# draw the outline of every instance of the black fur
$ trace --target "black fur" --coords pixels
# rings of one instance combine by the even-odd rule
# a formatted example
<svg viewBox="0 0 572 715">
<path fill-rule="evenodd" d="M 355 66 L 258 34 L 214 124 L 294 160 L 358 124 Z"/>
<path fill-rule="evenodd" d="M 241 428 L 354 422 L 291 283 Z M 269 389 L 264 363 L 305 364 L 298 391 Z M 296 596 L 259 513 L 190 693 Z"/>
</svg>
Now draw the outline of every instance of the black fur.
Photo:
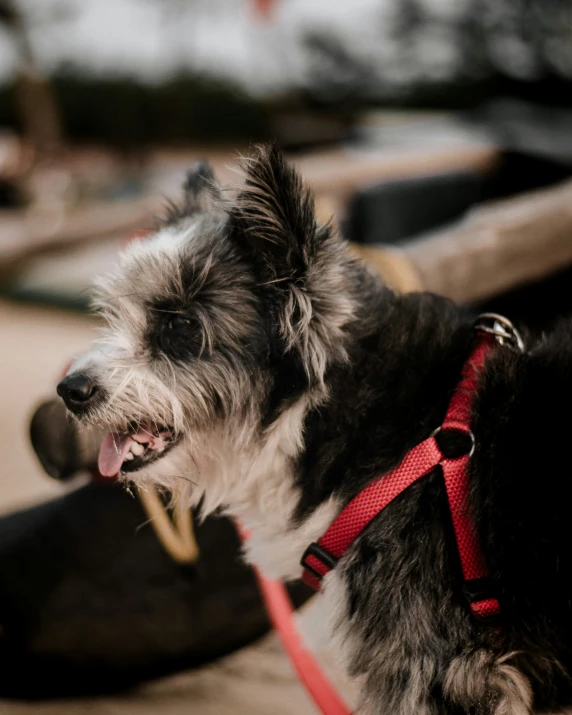
<svg viewBox="0 0 572 715">
<path fill-rule="evenodd" d="M 572 426 L 566 393 L 572 388 L 572 326 L 567 323 L 529 353 L 520 356 L 501 346 L 484 370 L 473 424 L 478 447 L 472 461 L 473 509 L 480 536 L 501 599 L 503 618 L 501 629 L 487 627 L 474 619 L 462 592 L 462 576 L 440 469 L 397 498 L 366 530 L 339 565 L 349 591 L 348 617 L 360 642 L 351 665 L 353 673 L 366 675 L 368 696 L 388 713 L 398 712 L 420 670 L 426 694 L 420 701 L 430 713 L 494 713 L 501 705 L 502 695 L 488 679 L 495 659 L 514 652 L 511 662 L 524 674 L 533 689 L 535 706 L 556 706 L 571 703 L 570 676 L 572 669 L 572 555 L 569 512 L 572 494 L 567 452 Z M 447 300 L 426 293 L 398 297 L 354 265 L 347 264 L 348 289 L 357 300 L 357 314 L 347 329 L 348 360 L 331 365 L 325 376 L 329 399 L 308 413 L 304 426 L 305 448 L 298 462 L 297 475 L 300 497 L 295 519 L 298 524 L 334 494 L 348 502 L 373 478 L 396 467 L 407 451 L 429 435 L 441 422 L 474 340 L 473 318 Z M 263 278 L 302 278 L 319 245 L 306 194 L 272 149 L 249 176 L 247 184 L 269 193 L 259 215 L 252 206 L 238 224 Z M 461 697 L 443 683 L 454 658 L 482 656 L 487 660 L 472 692 Z M 265 229 L 266 211 L 272 211 L 282 227 L 291 228 L 261 246 L 253 245 Z M 276 361 L 271 370 L 285 400 L 290 379 L 289 362 Z M 300 245 L 304 231 L 310 244 Z"/>
<path fill-rule="evenodd" d="M 266 283 L 296 280 L 303 281 L 310 261 L 315 257 L 325 233 L 323 229 L 318 229 L 314 215 L 313 200 L 310 194 L 303 186 L 298 175 L 286 162 L 282 154 L 274 144 L 267 148 L 257 147 L 248 163 L 248 171 L 244 189 L 231 215 L 231 224 L 235 238 L 244 245 L 254 261 L 259 277 Z"/>
<path fill-rule="evenodd" d="M 473 459 L 474 506 L 480 526 L 484 550 L 493 575 L 500 585 L 505 623 L 502 631 L 508 649 L 518 651 L 517 663 L 535 683 L 539 704 L 558 704 L 569 700 L 572 668 L 572 536 L 570 528 L 569 506 L 572 498 L 572 477 L 568 451 L 572 422 L 568 405 L 572 389 L 572 323 L 565 319 L 551 333 L 532 346 L 528 355 L 517 355 L 501 349 L 489 362 L 484 374 L 475 415 L 475 430 L 480 446 Z"/>
<path fill-rule="evenodd" d="M 321 407 L 310 412 L 305 425 L 306 449 L 300 461 L 299 482 L 302 492 L 298 515 L 302 517 L 337 490 L 348 500 L 376 476 L 395 467 L 409 449 L 429 435 L 442 421 L 458 375 L 469 351 L 473 333 L 470 322 L 448 301 L 429 294 L 413 294 L 400 299 L 387 289 L 371 293 L 363 305 L 363 318 L 354 324 L 348 364 L 335 366 L 326 374 L 331 396 L 327 408 Z M 366 297 L 367 284 L 362 287 Z"/>
</svg>

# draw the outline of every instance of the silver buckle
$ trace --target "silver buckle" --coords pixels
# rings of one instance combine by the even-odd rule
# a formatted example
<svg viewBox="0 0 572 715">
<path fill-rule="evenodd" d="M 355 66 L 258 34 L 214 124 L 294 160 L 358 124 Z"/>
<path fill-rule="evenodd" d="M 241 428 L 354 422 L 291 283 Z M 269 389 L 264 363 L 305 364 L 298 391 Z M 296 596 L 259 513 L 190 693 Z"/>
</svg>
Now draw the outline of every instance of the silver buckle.
<svg viewBox="0 0 572 715">
<path fill-rule="evenodd" d="M 499 344 L 508 347 L 516 352 L 523 353 L 525 350 L 524 342 L 519 332 L 509 320 L 503 316 L 493 313 L 484 313 L 479 315 L 474 325 L 475 329 L 494 336 Z"/>
</svg>

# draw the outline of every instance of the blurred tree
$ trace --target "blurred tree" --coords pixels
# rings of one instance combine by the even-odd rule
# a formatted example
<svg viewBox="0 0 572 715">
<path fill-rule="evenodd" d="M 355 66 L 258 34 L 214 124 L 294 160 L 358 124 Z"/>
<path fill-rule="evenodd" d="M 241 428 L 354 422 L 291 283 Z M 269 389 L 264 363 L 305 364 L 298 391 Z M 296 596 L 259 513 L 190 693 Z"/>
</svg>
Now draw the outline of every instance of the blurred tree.
<svg viewBox="0 0 572 715">
<path fill-rule="evenodd" d="M 513 94 L 541 100 L 569 104 L 572 100 L 568 85 L 572 77 L 572 1 L 564 0 L 387 0 L 361 7 L 362 19 L 351 31 L 342 26 L 324 23 L 302 33 L 302 49 L 307 58 L 306 86 L 309 94 L 332 102 L 353 97 L 394 103 L 459 106 L 475 103 L 492 95 Z"/>
<path fill-rule="evenodd" d="M 38 157 L 48 156 L 59 152 L 62 147 L 63 133 L 57 104 L 48 80 L 38 67 L 29 39 L 25 19 L 11 0 L 0 0 L 0 19 L 7 27 L 16 49 L 18 60 L 14 85 L 15 98 L 24 135 L 34 148 Z"/>
</svg>

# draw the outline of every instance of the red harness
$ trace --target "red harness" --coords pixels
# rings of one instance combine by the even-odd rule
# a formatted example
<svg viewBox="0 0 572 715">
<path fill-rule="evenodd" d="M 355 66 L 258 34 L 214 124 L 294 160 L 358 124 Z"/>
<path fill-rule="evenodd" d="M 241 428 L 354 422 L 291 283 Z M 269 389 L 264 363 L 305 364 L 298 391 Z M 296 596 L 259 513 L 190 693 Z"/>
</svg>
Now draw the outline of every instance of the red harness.
<svg viewBox="0 0 572 715">
<path fill-rule="evenodd" d="M 473 614 L 482 619 L 498 615 L 500 611 L 499 603 L 492 591 L 491 584 L 467 503 L 470 489 L 468 465 L 474 446 L 474 439 L 471 430 L 471 414 L 478 381 L 478 375 L 495 344 L 494 336 L 479 331 L 476 347 L 463 368 L 461 379 L 450 402 L 444 422 L 433 434 L 410 451 L 396 469 L 375 479 L 347 504 L 317 543 L 312 543 L 304 553 L 301 563 L 304 568 L 303 580 L 318 591 L 323 578 L 335 565 L 370 522 L 404 490 L 440 465 L 442 469 L 464 582 L 464 592 Z M 472 445 L 462 454 L 451 457 L 444 454 L 438 443 L 437 433 L 450 430 L 463 433 L 470 437 Z"/>
</svg>

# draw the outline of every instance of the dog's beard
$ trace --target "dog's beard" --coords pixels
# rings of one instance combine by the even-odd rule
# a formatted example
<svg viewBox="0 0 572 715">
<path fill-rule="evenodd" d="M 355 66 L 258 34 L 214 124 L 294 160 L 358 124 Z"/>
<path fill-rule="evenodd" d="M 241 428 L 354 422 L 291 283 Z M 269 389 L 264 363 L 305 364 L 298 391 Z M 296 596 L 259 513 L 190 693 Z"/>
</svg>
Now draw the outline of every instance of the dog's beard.
<svg viewBox="0 0 572 715">
<path fill-rule="evenodd" d="M 158 489 L 168 495 L 173 503 L 185 506 L 195 506 L 200 504 L 200 512 L 205 515 L 227 506 L 230 498 L 234 501 L 241 492 L 241 465 L 244 455 L 232 446 L 219 430 L 210 430 L 205 432 L 184 435 L 159 457 L 148 462 L 135 472 L 121 470 L 118 475 L 120 480 L 144 489 L 151 488 Z"/>
<path fill-rule="evenodd" d="M 98 458 L 99 472 L 106 477 L 132 475 L 135 479 L 144 468 L 148 474 L 150 466 L 164 460 L 171 450 L 187 435 L 213 420 L 212 411 L 203 396 L 184 389 L 179 379 L 180 389 L 194 409 L 185 406 L 169 385 L 145 366 L 128 366 L 129 360 L 124 357 L 117 359 L 112 352 L 106 355 L 107 362 L 116 363 L 112 369 L 101 368 L 94 358 L 87 364 L 95 366 L 95 372 L 104 398 L 89 411 L 78 418 L 80 424 L 102 435 Z"/>
<path fill-rule="evenodd" d="M 155 488 L 168 494 L 172 501 L 186 506 L 199 503 L 203 494 L 203 490 L 196 480 L 195 475 L 192 440 L 182 437 L 159 457 L 146 462 L 137 471 L 131 472 L 122 469 L 118 475 L 119 480 L 144 489 Z"/>
<path fill-rule="evenodd" d="M 100 441 L 98 460 L 99 471 L 103 476 L 116 477 L 122 482 L 144 488 L 156 488 L 169 494 L 174 501 L 186 505 L 201 504 L 203 513 L 209 513 L 227 504 L 228 498 L 236 489 L 245 452 L 253 448 L 257 432 L 253 425 L 253 415 L 243 413 L 234 419 L 220 420 L 211 415 L 207 419 L 202 411 L 184 415 L 175 428 L 140 414 L 134 418 L 135 406 L 130 400 L 126 413 L 117 409 L 122 395 L 116 395 L 115 405 L 105 405 L 99 414 L 94 414 L 83 423 L 97 429 Z"/>
</svg>

